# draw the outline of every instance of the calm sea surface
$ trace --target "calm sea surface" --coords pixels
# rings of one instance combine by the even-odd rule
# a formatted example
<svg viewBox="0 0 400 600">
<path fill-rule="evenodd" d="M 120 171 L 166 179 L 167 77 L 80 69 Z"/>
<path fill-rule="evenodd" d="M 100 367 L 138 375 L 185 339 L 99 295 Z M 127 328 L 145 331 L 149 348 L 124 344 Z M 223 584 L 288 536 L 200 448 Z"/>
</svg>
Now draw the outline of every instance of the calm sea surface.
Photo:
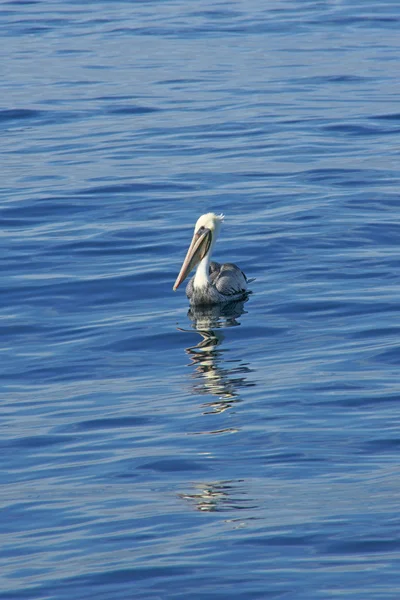
<svg viewBox="0 0 400 600">
<path fill-rule="evenodd" d="M 1 489 L 0 599 L 8 600 L 136 600 L 400 599 L 400 255 L 400 5 L 398 0 L 295 0 L 199 1 L 61 1 L 1 2 L 0 158 L 0 277 Z M 237 262 L 249 277 L 256 277 L 248 303 L 207 311 L 189 311 L 184 289 L 171 291 L 199 215 L 210 210 L 226 215 L 214 259 Z"/>
</svg>

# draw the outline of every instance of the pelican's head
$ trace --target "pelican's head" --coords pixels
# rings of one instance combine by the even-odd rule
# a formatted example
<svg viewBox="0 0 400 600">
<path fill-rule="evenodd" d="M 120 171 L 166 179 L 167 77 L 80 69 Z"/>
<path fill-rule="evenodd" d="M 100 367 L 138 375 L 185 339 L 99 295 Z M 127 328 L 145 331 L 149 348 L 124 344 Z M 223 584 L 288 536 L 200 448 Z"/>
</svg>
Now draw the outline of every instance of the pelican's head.
<svg viewBox="0 0 400 600">
<path fill-rule="evenodd" d="M 217 215 L 213 213 L 208 213 L 201 216 L 197 221 L 194 230 L 194 234 L 190 245 L 178 276 L 172 290 L 175 291 L 190 273 L 208 253 L 216 241 L 224 215 Z"/>
</svg>

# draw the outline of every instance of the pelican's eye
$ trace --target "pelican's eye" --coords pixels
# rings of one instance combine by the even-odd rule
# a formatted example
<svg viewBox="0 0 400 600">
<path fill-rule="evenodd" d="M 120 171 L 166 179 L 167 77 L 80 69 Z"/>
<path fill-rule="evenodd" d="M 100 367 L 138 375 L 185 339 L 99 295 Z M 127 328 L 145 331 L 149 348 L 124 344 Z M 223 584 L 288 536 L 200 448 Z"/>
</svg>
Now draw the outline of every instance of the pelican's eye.
<svg viewBox="0 0 400 600">
<path fill-rule="evenodd" d="M 199 234 L 200 235 L 204 233 L 205 229 L 205 228 L 206 227 L 202 226 L 198 229 L 197 234 Z"/>
</svg>

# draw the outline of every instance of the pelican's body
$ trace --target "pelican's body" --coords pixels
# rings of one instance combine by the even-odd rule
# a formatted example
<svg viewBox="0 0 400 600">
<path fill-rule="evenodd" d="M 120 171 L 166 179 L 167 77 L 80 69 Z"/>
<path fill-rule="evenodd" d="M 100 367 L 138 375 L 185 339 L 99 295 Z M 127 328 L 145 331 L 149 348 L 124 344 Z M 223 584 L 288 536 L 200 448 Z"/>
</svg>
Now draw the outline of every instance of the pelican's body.
<svg viewBox="0 0 400 600">
<path fill-rule="evenodd" d="M 187 283 L 186 294 L 189 299 L 191 304 L 197 305 L 210 304 L 217 304 L 223 302 L 230 302 L 240 300 L 245 297 L 247 288 L 247 281 L 246 277 L 239 267 L 231 263 L 220 264 L 211 260 L 209 267 L 209 281 L 204 285 L 196 285 L 196 275 Z"/>
<path fill-rule="evenodd" d="M 207 213 L 199 218 L 196 224 L 192 241 L 173 289 L 176 290 L 193 268 L 197 266 L 196 274 L 189 282 L 186 288 L 186 293 L 192 305 L 207 305 L 241 300 L 247 297 L 247 285 L 249 281 L 239 267 L 231 263 L 220 264 L 211 260 L 211 256 L 220 228 L 223 219 L 223 215 L 218 216 L 212 213 Z"/>
</svg>

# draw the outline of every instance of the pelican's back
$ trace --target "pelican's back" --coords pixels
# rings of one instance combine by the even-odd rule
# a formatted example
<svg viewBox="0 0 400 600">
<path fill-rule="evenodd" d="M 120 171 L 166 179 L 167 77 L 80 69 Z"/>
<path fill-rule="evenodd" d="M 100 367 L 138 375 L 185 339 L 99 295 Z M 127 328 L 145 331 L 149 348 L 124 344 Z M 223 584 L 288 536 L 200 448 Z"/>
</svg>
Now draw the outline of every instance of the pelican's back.
<svg viewBox="0 0 400 600">
<path fill-rule="evenodd" d="M 244 274 L 238 266 L 232 263 L 224 263 L 220 268 L 218 275 L 215 279 L 214 285 L 215 285 L 218 292 L 224 295 L 229 296 L 246 293 L 247 287 L 247 280 Z"/>
</svg>

